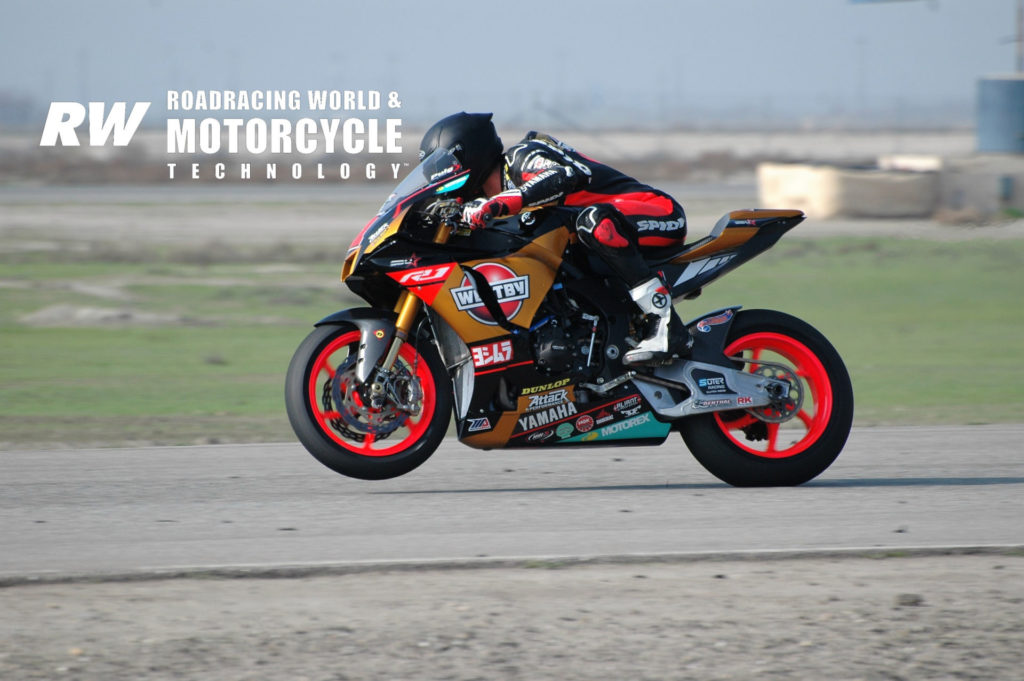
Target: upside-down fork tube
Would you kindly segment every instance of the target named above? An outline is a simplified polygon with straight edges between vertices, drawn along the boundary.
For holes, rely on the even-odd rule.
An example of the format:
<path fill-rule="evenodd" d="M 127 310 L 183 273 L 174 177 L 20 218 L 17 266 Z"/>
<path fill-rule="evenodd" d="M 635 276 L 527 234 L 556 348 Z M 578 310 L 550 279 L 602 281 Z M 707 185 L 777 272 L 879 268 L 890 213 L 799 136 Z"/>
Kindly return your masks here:
<path fill-rule="evenodd" d="M 388 352 L 381 366 L 385 370 L 390 370 L 396 359 L 401 345 L 407 340 L 414 321 L 422 305 L 422 301 L 408 291 L 402 291 L 395 309 L 398 316 L 395 325 L 394 337 Z"/>

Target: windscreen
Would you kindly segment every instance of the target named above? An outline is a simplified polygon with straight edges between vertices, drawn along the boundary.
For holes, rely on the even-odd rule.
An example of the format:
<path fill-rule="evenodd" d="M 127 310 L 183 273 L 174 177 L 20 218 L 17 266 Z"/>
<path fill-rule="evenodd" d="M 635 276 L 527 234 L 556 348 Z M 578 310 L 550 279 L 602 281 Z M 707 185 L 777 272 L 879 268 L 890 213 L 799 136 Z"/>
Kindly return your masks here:
<path fill-rule="evenodd" d="M 462 166 L 456 157 L 447 149 L 437 149 L 423 159 L 423 161 L 406 176 L 384 203 L 378 214 L 383 214 L 388 212 L 400 202 L 427 187 L 438 183 L 457 174 L 462 170 Z M 436 193 L 444 193 L 440 190 L 449 191 L 458 187 L 454 187 L 450 189 L 440 188 Z"/>

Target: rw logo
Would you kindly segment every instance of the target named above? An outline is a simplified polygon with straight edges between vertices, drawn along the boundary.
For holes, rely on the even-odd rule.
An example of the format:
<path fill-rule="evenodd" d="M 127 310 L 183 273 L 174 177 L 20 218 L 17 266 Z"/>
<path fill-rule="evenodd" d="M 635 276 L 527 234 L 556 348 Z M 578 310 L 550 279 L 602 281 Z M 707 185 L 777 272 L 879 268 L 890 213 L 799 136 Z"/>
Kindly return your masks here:
<path fill-rule="evenodd" d="M 43 129 L 40 146 L 49 147 L 57 146 L 58 141 L 63 146 L 80 146 L 76 129 L 89 119 L 89 146 L 105 146 L 112 134 L 113 146 L 126 146 L 132 139 L 151 103 L 141 102 L 134 104 L 130 114 L 126 115 L 127 106 L 125 102 L 116 102 L 112 104 L 109 113 L 105 115 L 105 104 L 101 102 L 88 102 L 88 110 L 85 105 L 75 102 L 52 102 Z"/>

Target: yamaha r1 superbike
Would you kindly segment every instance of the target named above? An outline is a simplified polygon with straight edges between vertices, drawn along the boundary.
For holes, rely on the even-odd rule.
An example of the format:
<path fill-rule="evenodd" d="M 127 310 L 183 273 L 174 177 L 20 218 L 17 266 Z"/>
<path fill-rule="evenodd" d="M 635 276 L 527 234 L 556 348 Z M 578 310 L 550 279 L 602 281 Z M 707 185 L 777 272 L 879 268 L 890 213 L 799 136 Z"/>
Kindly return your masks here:
<path fill-rule="evenodd" d="M 286 409 L 297 438 L 322 463 L 340 474 L 363 479 L 385 479 L 408 473 L 428 459 L 443 439 L 454 414 L 458 440 L 475 449 L 662 444 L 676 430 L 699 462 L 719 479 L 736 486 L 801 485 L 830 466 L 845 444 L 853 418 L 853 393 L 847 370 L 833 346 L 811 325 L 782 312 L 731 307 L 706 314 L 687 325 L 695 341 L 689 357 L 653 366 L 624 366 L 620 358 L 632 340 L 643 336 L 645 322 L 622 285 L 575 239 L 573 209 L 547 208 L 493 223 L 487 229 L 472 231 L 459 221 L 460 204 L 449 197 L 468 180 L 468 173 L 446 149 L 429 154 L 396 189 L 348 249 L 340 278 L 369 305 L 340 311 L 317 322 L 292 359 L 286 378 Z M 794 210 L 742 210 L 726 214 L 707 237 L 676 249 L 650 263 L 666 280 L 673 301 L 697 297 L 703 287 L 762 252 L 805 218 Z"/>

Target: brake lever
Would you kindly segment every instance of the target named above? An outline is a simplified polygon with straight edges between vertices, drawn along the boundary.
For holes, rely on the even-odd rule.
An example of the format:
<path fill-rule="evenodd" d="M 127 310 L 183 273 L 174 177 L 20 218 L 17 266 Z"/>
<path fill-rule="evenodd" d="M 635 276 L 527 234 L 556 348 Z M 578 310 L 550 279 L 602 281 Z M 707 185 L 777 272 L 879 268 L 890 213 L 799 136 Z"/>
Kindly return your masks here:
<path fill-rule="evenodd" d="M 462 221 L 462 212 L 463 206 L 461 201 L 457 199 L 438 199 L 428 205 L 423 212 L 431 217 L 439 219 L 440 225 L 447 227 L 452 235 L 468 230 L 468 226 Z"/>
<path fill-rule="evenodd" d="M 460 202 L 455 199 L 438 199 L 427 206 L 425 213 L 430 215 L 439 217 L 443 220 L 450 221 L 453 217 L 460 216 L 462 208 Z"/>

